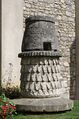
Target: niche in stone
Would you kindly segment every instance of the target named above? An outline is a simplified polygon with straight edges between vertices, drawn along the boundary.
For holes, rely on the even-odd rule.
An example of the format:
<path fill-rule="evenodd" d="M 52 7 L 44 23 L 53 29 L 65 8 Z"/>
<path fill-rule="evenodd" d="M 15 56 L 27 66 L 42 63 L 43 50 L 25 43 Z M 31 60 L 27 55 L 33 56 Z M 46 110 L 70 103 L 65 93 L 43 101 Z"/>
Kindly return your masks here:
<path fill-rule="evenodd" d="M 46 50 L 52 50 L 51 46 L 51 42 L 43 42 L 43 49 Z"/>

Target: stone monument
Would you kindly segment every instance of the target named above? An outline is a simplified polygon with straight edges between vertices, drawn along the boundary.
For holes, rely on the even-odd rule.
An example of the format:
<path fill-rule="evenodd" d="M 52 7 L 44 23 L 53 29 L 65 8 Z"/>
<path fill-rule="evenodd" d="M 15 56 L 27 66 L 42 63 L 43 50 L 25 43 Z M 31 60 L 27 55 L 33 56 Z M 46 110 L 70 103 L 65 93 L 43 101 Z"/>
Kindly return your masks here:
<path fill-rule="evenodd" d="M 67 82 L 63 80 L 62 75 L 61 77 L 60 57 L 62 56 L 59 50 L 59 46 L 57 36 L 56 38 L 55 25 L 55 21 L 53 18 L 46 16 L 32 16 L 26 19 L 26 26 L 23 39 L 22 46 L 22 53 L 18 54 L 21 59 L 21 86 L 20 84 L 21 90 L 22 98 L 17 100 L 17 101 L 15 100 L 16 105 L 17 103 L 17 108 L 19 111 L 23 111 L 42 112 L 50 112 L 63 111 L 72 109 L 73 105 L 73 103 L 72 101 L 61 96 L 62 95 L 63 95 L 65 88 L 66 85 L 67 87 Z"/>

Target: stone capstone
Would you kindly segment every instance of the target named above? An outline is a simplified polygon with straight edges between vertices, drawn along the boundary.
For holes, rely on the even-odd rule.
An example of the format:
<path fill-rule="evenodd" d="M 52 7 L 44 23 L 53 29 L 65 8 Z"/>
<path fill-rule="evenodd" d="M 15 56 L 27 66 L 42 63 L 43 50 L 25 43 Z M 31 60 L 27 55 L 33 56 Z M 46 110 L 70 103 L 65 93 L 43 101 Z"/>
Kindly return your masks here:
<path fill-rule="evenodd" d="M 22 45 L 22 52 L 29 51 L 33 51 L 37 50 L 38 51 L 50 50 L 55 52 L 59 52 L 59 49 L 58 40 L 56 36 L 55 27 L 55 21 L 52 17 L 44 16 L 31 16 L 28 18 L 26 18 L 26 28 L 24 34 Z"/>

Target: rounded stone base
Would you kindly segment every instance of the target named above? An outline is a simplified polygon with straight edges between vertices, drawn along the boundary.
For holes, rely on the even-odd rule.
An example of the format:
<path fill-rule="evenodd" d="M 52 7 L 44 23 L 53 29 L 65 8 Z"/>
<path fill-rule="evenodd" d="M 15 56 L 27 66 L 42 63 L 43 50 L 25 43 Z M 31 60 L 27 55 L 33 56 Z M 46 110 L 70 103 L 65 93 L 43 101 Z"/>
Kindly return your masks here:
<path fill-rule="evenodd" d="M 35 99 L 33 98 L 23 98 L 21 99 L 14 99 L 13 101 L 16 105 L 17 111 L 28 112 L 56 112 L 70 110 L 73 108 L 73 101 L 68 99 L 62 98 L 38 98 L 40 99 L 36 98 Z"/>

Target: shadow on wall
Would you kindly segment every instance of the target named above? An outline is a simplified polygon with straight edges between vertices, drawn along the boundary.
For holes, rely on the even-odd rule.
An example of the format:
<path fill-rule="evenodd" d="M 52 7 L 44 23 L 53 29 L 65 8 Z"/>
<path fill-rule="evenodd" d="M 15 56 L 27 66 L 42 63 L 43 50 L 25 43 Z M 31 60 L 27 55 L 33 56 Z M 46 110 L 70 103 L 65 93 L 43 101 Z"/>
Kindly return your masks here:
<path fill-rule="evenodd" d="M 76 97 L 75 98 L 76 94 L 76 42 L 75 39 L 71 46 L 70 51 L 70 97 L 71 99 L 75 99 Z"/>

